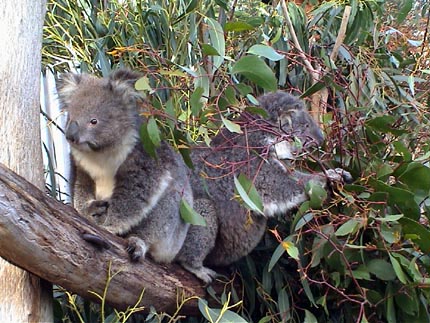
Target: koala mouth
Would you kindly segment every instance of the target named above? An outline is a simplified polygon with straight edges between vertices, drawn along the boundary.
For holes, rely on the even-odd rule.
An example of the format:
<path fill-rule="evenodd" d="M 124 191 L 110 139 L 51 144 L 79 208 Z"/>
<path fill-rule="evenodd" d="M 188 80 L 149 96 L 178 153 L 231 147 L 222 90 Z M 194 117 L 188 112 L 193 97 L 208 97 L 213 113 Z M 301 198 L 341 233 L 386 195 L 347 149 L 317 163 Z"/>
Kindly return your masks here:
<path fill-rule="evenodd" d="M 97 143 L 89 141 L 85 141 L 85 142 L 76 143 L 70 142 L 71 146 L 76 149 L 82 151 L 90 152 L 91 151 L 99 151 L 102 149 Z"/>

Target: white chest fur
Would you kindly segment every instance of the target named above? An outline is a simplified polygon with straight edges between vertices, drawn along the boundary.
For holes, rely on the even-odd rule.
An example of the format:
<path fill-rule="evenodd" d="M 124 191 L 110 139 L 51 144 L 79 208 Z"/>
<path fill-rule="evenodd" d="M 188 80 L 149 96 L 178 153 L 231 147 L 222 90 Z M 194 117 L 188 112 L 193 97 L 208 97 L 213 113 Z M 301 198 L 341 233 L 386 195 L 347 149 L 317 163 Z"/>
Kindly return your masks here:
<path fill-rule="evenodd" d="M 81 151 L 71 146 L 71 151 L 77 165 L 86 171 L 90 177 L 94 180 L 95 186 L 95 200 L 104 200 L 108 199 L 112 196 L 115 186 L 115 176 L 118 170 L 118 169 L 125 160 L 134 147 L 136 141 L 134 133 L 130 133 L 118 147 L 102 151 L 103 152 L 87 151 Z"/>

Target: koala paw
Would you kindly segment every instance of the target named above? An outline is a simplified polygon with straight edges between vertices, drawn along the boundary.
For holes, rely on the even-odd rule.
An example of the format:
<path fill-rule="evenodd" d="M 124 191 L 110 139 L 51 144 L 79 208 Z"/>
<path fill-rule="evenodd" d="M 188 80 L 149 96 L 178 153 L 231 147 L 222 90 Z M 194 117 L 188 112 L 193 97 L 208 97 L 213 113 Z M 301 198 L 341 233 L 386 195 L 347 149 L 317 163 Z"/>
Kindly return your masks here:
<path fill-rule="evenodd" d="M 144 258 L 148 248 L 147 244 L 141 239 L 137 237 L 132 236 L 127 239 L 128 240 L 128 244 L 126 249 L 132 261 L 137 261 L 142 258 Z"/>
<path fill-rule="evenodd" d="M 93 219 L 96 223 L 100 224 L 105 216 L 106 216 L 109 205 L 109 202 L 105 200 L 91 200 L 86 203 L 86 205 L 84 211 L 87 216 L 88 217 Z"/>
<path fill-rule="evenodd" d="M 352 183 L 353 179 L 352 175 L 347 171 L 344 170 L 340 168 L 336 168 L 334 169 L 330 169 L 325 172 L 328 179 L 333 182 L 348 183 Z"/>
<path fill-rule="evenodd" d="M 202 266 L 198 268 L 195 268 L 184 263 L 180 264 L 187 270 L 192 273 L 206 284 L 210 284 L 218 275 L 218 273 L 211 269 L 206 267 Z"/>

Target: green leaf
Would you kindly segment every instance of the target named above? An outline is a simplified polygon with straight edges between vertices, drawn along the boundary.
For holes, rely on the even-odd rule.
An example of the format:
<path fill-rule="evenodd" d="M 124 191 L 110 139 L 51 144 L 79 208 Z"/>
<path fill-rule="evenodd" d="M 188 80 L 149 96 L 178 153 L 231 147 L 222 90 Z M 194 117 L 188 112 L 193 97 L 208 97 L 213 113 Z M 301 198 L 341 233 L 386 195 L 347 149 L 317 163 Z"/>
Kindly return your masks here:
<path fill-rule="evenodd" d="M 405 171 L 400 175 L 398 179 L 408 186 L 411 190 L 417 193 L 421 191 L 427 194 L 430 190 L 430 168 L 425 166 L 420 163 L 415 162 L 411 162 L 407 167 Z"/>
<path fill-rule="evenodd" d="M 386 306 L 386 310 L 387 314 L 386 315 L 389 323 L 390 322 L 397 322 L 396 317 L 396 310 L 394 306 L 394 298 L 392 297 L 395 293 L 394 292 L 393 284 L 391 283 L 389 283 L 388 285 L 387 283 L 386 296 L 387 301 Z"/>
<path fill-rule="evenodd" d="M 397 277 L 403 284 L 408 284 L 408 280 L 399 263 L 390 253 L 390 260 Z"/>
<path fill-rule="evenodd" d="M 251 86 L 241 83 L 240 83 L 236 85 L 236 87 L 239 91 L 242 96 L 245 96 L 253 92 L 253 90 Z"/>
<path fill-rule="evenodd" d="M 415 197 L 413 193 L 407 190 L 395 187 L 390 186 L 381 181 L 370 178 L 368 183 L 373 187 L 374 187 L 376 192 L 372 195 L 378 196 L 375 194 L 383 192 L 388 193 L 388 203 L 390 206 L 397 207 L 405 216 L 414 220 L 418 220 L 420 216 L 420 210 L 415 200 Z M 381 195 L 377 197 L 382 197 Z"/>
<path fill-rule="evenodd" d="M 238 177 L 234 177 L 235 188 L 240 197 L 248 208 L 253 211 L 257 212 L 262 215 L 264 215 L 263 210 L 263 204 L 261 198 L 258 193 L 252 181 L 247 178 L 242 172 Z"/>
<path fill-rule="evenodd" d="M 379 259 L 373 259 L 368 262 L 367 267 L 370 273 L 374 274 L 376 277 L 382 280 L 388 281 L 393 280 L 396 278 L 396 274 L 391 264 L 386 261 L 387 260 Z"/>
<path fill-rule="evenodd" d="M 327 193 L 325 189 L 318 183 L 314 181 L 310 181 L 305 185 L 305 189 L 309 197 L 310 207 L 316 209 L 316 208 L 320 208 L 327 197 Z"/>
<path fill-rule="evenodd" d="M 250 56 L 245 56 L 235 63 L 232 69 L 232 74 L 240 74 L 252 82 L 269 91 L 276 91 L 277 87 L 277 80 L 275 75 L 271 69 L 267 66 L 263 60 L 258 57 L 253 55 L 248 55 Z"/>
<path fill-rule="evenodd" d="M 318 323 L 318 321 L 316 317 L 315 317 L 313 313 L 312 313 L 308 310 L 305 309 L 305 318 L 303 323 Z"/>
<path fill-rule="evenodd" d="M 422 252 L 429 253 L 430 251 L 430 231 L 420 223 L 414 220 L 407 217 L 404 217 L 400 219 L 399 218 L 399 222 L 402 226 L 402 230 L 405 235 L 410 235 L 410 239 L 414 241 L 420 248 Z M 412 238 L 415 236 L 417 238 Z"/>
<path fill-rule="evenodd" d="M 279 244 L 273 253 L 268 266 L 268 271 L 270 272 L 278 261 L 285 252 L 286 251 L 282 244 Z"/>
<path fill-rule="evenodd" d="M 148 121 L 147 126 L 147 130 L 149 138 L 154 145 L 155 147 L 159 147 L 161 143 L 161 141 L 160 132 L 156 121 L 155 118 L 151 117 Z"/>
<path fill-rule="evenodd" d="M 290 314 L 291 309 L 290 302 L 288 296 L 288 295 L 285 290 L 285 288 L 282 288 L 278 294 L 278 302 L 277 302 L 279 310 L 279 313 L 281 317 L 283 322 L 288 322 L 291 318 L 291 312 Z"/>
<path fill-rule="evenodd" d="M 335 234 L 337 236 L 344 236 L 349 234 L 354 233 L 359 229 L 361 223 L 360 220 L 356 219 L 350 219 L 339 227 L 336 231 Z"/>
<path fill-rule="evenodd" d="M 135 84 L 135 89 L 138 91 L 147 91 L 151 92 L 152 90 L 151 86 L 150 86 L 148 77 L 145 76 L 141 78 L 137 80 L 137 81 Z"/>
<path fill-rule="evenodd" d="M 208 44 L 202 44 L 202 51 L 204 55 L 211 56 L 220 56 L 220 55 L 216 49 L 210 45 Z"/>
<path fill-rule="evenodd" d="M 366 122 L 367 125 L 376 130 L 383 133 L 391 133 L 398 136 L 406 132 L 405 130 L 395 128 L 393 125 L 396 124 L 397 119 L 394 117 L 390 115 L 385 115 L 383 116 L 379 116 L 372 119 Z"/>
<path fill-rule="evenodd" d="M 198 302 L 198 306 L 200 311 L 205 318 L 210 322 L 227 323 L 247 323 L 247 321 L 237 314 L 229 310 L 215 309 L 211 308 L 207 305 L 207 301 L 199 298 Z"/>
<path fill-rule="evenodd" d="M 212 309 L 208 306 L 207 301 L 200 298 L 198 300 L 198 307 L 202 315 L 210 322 L 214 322 L 218 319 L 219 315 L 219 310 L 217 311 L 213 309 Z"/>
<path fill-rule="evenodd" d="M 285 58 L 285 56 L 281 54 L 280 54 L 273 48 L 269 46 L 265 45 L 257 44 L 258 45 L 254 45 L 246 52 L 248 53 L 260 56 L 262 56 L 270 60 L 274 61 L 278 61 L 284 58 Z"/>
<path fill-rule="evenodd" d="M 299 251 L 297 247 L 292 243 L 294 242 L 288 241 L 284 241 L 281 245 L 284 247 L 289 255 L 289 256 L 298 261 L 299 259 Z"/>
<path fill-rule="evenodd" d="M 266 110 L 262 108 L 250 106 L 251 107 L 247 107 L 246 110 L 248 112 L 255 115 L 259 115 L 264 118 L 266 119 L 269 118 L 269 114 L 268 114 L 267 110 Z"/>
<path fill-rule="evenodd" d="M 405 19 L 412 8 L 413 6 L 414 1 L 412 0 L 405 0 L 403 1 L 403 5 L 402 7 L 398 13 L 397 18 L 397 23 L 402 23 Z"/>
<path fill-rule="evenodd" d="M 230 132 L 235 133 L 239 133 L 239 134 L 243 133 L 239 125 L 225 118 L 221 115 L 221 119 L 224 125 Z"/>
<path fill-rule="evenodd" d="M 222 316 L 220 320 L 217 322 L 222 323 L 248 323 L 247 321 L 236 313 L 229 310 L 225 310 L 222 314 Z M 218 311 L 215 308 L 214 311 Z M 220 312 L 221 314 L 221 310 L 218 310 Z"/>
<path fill-rule="evenodd" d="M 148 132 L 147 127 L 146 125 L 142 125 L 140 129 L 140 135 L 141 141 L 143 145 L 144 149 L 152 158 L 156 158 L 157 157 L 156 152 L 156 148 L 149 136 Z"/>
<path fill-rule="evenodd" d="M 190 206 L 185 199 L 181 199 L 180 206 L 180 214 L 182 219 L 187 223 L 189 223 L 193 225 L 206 226 L 206 222 L 205 219 Z"/>
<path fill-rule="evenodd" d="M 203 106 L 203 103 L 201 99 L 204 91 L 205 90 L 201 87 L 197 87 L 191 95 L 190 98 L 190 103 L 192 115 L 196 117 L 199 116 Z"/>
<path fill-rule="evenodd" d="M 236 93 L 234 87 L 230 85 L 226 88 L 224 93 L 225 95 L 225 97 L 229 104 L 233 105 L 237 105 L 239 103 L 236 97 Z"/>
<path fill-rule="evenodd" d="M 248 23 L 241 21 L 235 21 L 231 22 L 227 22 L 225 25 L 224 30 L 227 32 L 241 32 L 251 30 L 255 29 L 254 28 L 254 27 Z"/>
<path fill-rule="evenodd" d="M 257 322 L 260 323 L 267 323 L 272 321 L 272 317 L 270 316 L 266 316 L 262 318 Z"/>
<path fill-rule="evenodd" d="M 355 279 L 361 279 L 370 281 L 372 280 L 370 276 L 370 274 L 366 267 L 364 265 L 360 265 L 357 269 L 352 271 L 352 274 Z"/>
<path fill-rule="evenodd" d="M 374 219 L 380 222 L 395 222 L 404 217 L 404 215 L 402 214 L 397 214 L 395 215 L 386 215 L 382 218 L 383 217 L 374 217 Z"/>
<path fill-rule="evenodd" d="M 216 50 L 219 55 L 213 57 L 213 73 L 220 67 L 224 60 L 225 52 L 225 43 L 224 32 L 222 27 L 219 22 L 212 18 L 206 17 L 205 20 L 208 26 L 209 35 L 211 42 L 211 46 Z"/>
<path fill-rule="evenodd" d="M 326 85 L 324 81 L 318 81 L 306 90 L 300 97 L 300 98 L 304 98 L 308 97 L 326 87 Z"/>
<path fill-rule="evenodd" d="M 190 149 L 186 148 L 180 148 L 179 151 L 185 163 L 190 169 L 194 169 L 194 166 L 190 156 Z"/>

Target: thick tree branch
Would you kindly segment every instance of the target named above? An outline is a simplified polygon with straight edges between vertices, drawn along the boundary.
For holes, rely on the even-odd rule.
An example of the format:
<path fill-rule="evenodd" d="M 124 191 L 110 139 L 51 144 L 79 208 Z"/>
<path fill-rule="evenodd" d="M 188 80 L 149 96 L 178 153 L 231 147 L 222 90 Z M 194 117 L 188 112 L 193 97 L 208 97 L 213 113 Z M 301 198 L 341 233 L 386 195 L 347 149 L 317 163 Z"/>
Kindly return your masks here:
<path fill-rule="evenodd" d="M 110 269 L 110 276 L 114 276 L 108 286 L 106 303 L 118 309 L 125 309 L 134 306 L 144 289 L 143 299 L 139 305 L 147 308 L 151 305 L 160 311 L 173 313 L 178 305 L 178 296 L 194 296 L 205 297 L 205 291 L 200 281 L 177 265 L 160 265 L 146 259 L 138 263 L 131 263 L 125 248 L 125 241 L 94 225 L 82 217 L 71 207 L 63 204 L 47 196 L 31 184 L 4 166 L 0 163 L 0 256 L 14 264 L 44 279 L 89 299 L 98 301 L 92 292 L 103 295 Z M 183 308 L 183 313 L 197 313 L 195 302 L 187 302 Z M 95 243 L 87 242 L 92 239 Z"/>

